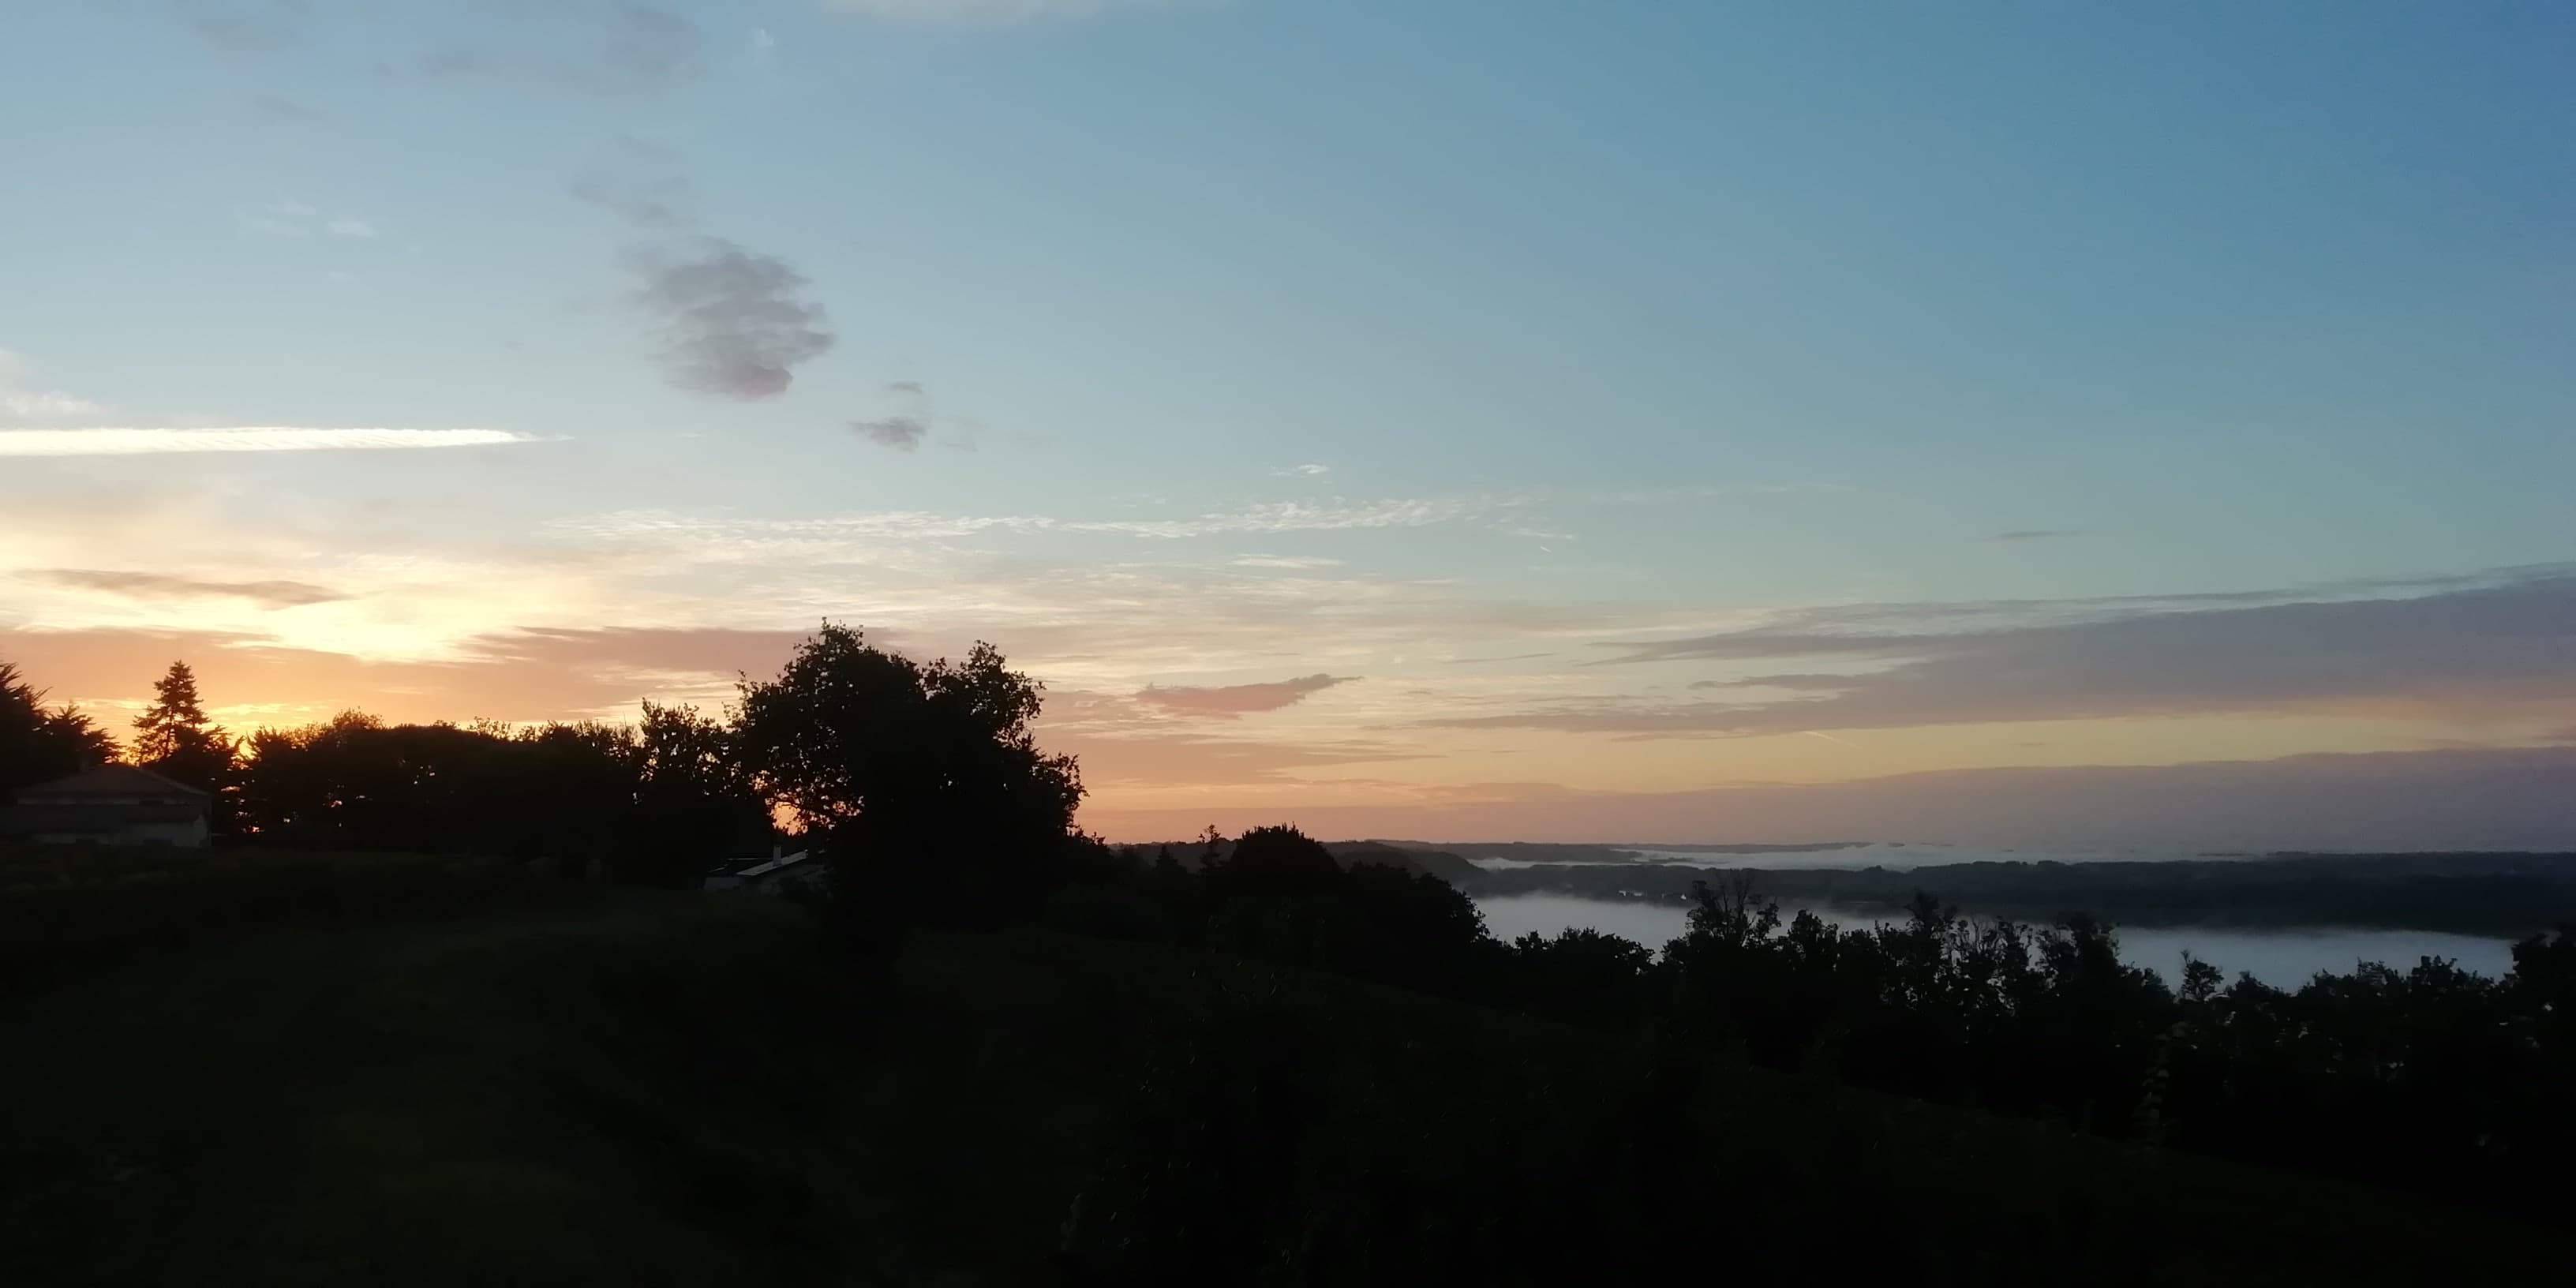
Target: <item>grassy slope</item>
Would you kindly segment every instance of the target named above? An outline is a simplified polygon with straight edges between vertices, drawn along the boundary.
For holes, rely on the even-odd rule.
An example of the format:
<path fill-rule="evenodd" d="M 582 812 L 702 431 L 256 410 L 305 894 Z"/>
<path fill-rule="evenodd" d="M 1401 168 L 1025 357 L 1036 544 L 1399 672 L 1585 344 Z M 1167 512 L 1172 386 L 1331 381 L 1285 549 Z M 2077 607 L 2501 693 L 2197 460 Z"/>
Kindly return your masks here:
<path fill-rule="evenodd" d="M 1200 994 L 1185 962 L 1148 947 L 1031 934 L 924 939 L 891 984 L 861 986 L 838 972 L 795 910 L 753 899 L 575 891 L 544 907 L 496 910 L 433 923 L 276 927 L 0 999 L 0 1283 L 166 1282 L 187 1284 L 980 1282 L 1035 1274 L 1061 1217 L 1113 1138 L 1127 1087 L 1158 1029 Z M 2517 1261 L 2522 1233 L 2321 1182 L 2121 1150 L 2030 1125 L 1935 1109 L 1754 1072 L 1721 1075 L 1704 1111 L 1725 1132 L 1776 1158 L 1725 1158 L 1717 1166 L 1776 1162 L 1780 1140 L 1815 1156 L 1788 1183 L 1842 1185 L 1817 1203 L 1904 1204 L 1908 1196 L 1979 1185 L 1993 1193 L 1990 1226 L 1937 1253 L 1960 1277 L 2023 1228 L 2086 1256 L 2093 1230 L 2104 1248 L 2171 1252 L 2175 1281 L 2193 1277 L 2193 1230 L 2250 1216 L 2267 1232 L 2228 1257 L 2276 1258 L 2321 1273 L 2467 1271 L 2484 1256 Z M 1479 1062 L 1584 1061 L 1606 1040 L 1451 1003 L 1332 981 L 1317 984 L 1352 1049 L 1439 1047 L 1448 1078 L 1476 1078 Z"/>

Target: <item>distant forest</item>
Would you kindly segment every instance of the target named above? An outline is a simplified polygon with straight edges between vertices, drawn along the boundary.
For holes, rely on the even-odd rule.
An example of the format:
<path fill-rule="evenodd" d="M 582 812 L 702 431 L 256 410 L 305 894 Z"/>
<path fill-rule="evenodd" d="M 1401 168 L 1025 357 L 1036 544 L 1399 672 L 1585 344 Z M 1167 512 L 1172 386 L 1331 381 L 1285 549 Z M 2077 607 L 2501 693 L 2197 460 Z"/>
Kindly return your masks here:
<path fill-rule="evenodd" d="M 1791 904 L 1829 905 L 1866 913 L 1900 915 L 1923 892 L 1979 914 L 2050 920 L 2076 911 L 2134 925 L 2360 926 L 2432 930 L 2515 938 L 2576 922 L 2576 854 L 2437 853 L 2431 854 L 2302 855 L 2069 863 L 2041 860 L 1935 864 L 1909 869 L 1769 869 L 1758 877 L 1765 896 Z M 1449 852 L 1405 845 L 1408 856 L 1475 895 L 1558 894 L 1687 905 L 1694 884 L 1710 877 L 1710 865 L 1648 861 L 1544 863 L 1540 866 L 1487 869 Z M 1549 847 L 1583 855 L 1601 847 Z"/>

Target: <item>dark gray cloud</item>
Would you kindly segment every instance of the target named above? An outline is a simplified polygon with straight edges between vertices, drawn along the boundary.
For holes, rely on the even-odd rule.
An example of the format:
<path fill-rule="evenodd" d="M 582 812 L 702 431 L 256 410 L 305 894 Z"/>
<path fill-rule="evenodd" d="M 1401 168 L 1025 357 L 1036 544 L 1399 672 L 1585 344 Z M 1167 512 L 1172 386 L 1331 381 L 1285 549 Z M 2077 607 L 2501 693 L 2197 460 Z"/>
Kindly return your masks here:
<path fill-rule="evenodd" d="M 2047 530 L 2021 530 L 2007 531 L 1994 534 L 1993 540 L 2005 542 L 2025 542 L 2069 538 L 2081 535 L 2081 530 L 2063 529 Z"/>
<path fill-rule="evenodd" d="M 183 18 L 201 37 L 219 44 L 242 49 L 273 48 L 294 42 L 314 15 L 313 0 L 180 0 L 178 7 Z"/>
<path fill-rule="evenodd" d="M 2434 711 L 2576 700 L 2576 568 L 2514 571 L 2486 584 L 2407 597 L 2275 603 L 2127 613 L 2088 620 L 1939 631 L 1891 631 L 1883 609 L 1823 610 L 1768 627 L 1629 648 L 1620 662 L 1811 660 L 1805 669 L 1693 683 L 1693 690 L 1741 693 L 1744 700 L 1607 699 L 1545 704 L 1518 712 L 1430 721 L 1438 727 L 1513 727 L 1655 736 L 1715 736 L 2013 721 L 2172 716 L 2318 709 Z M 1957 614 L 1959 605 L 1924 608 L 1930 618 Z"/>
<path fill-rule="evenodd" d="M 575 180 L 570 189 L 575 198 L 613 211 L 641 228 L 682 228 L 694 225 L 694 187 L 687 178 L 674 175 L 642 177 L 596 173 Z"/>
<path fill-rule="evenodd" d="M 632 260 L 644 283 L 636 300 L 658 326 L 663 343 L 661 357 L 671 379 L 682 387 L 742 401 L 777 397 L 792 384 L 793 368 L 828 351 L 836 341 L 824 306 L 806 297 L 810 281 L 783 261 L 720 238 L 699 237 L 680 252 L 646 251 Z"/>
<path fill-rule="evenodd" d="M 923 396 L 926 392 L 924 386 L 919 381 L 904 380 L 886 383 L 885 392 L 913 396 Z"/>
<path fill-rule="evenodd" d="M 351 597 L 326 587 L 288 580 L 227 582 L 129 571 L 78 569 L 36 569 L 25 574 L 35 579 L 58 585 L 149 599 L 210 598 L 240 598 L 273 609 L 345 600 Z"/>
<path fill-rule="evenodd" d="M 1218 687 L 1168 687 L 1150 686 L 1135 695 L 1137 702 L 1177 715 L 1234 720 L 1244 714 L 1277 710 L 1296 703 L 1314 693 L 1358 679 L 1319 673 L 1283 681 Z"/>
<path fill-rule="evenodd" d="M 908 416 L 893 416 L 875 420 L 853 420 L 849 426 L 864 437 L 878 444 L 904 451 L 914 451 L 927 436 L 928 426 L 921 420 Z"/>
<path fill-rule="evenodd" d="M 275 94 L 259 94 L 251 97 L 249 103 L 252 112 L 263 123 L 281 125 L 315 124 L 327 120 L 327 114 Z"/>

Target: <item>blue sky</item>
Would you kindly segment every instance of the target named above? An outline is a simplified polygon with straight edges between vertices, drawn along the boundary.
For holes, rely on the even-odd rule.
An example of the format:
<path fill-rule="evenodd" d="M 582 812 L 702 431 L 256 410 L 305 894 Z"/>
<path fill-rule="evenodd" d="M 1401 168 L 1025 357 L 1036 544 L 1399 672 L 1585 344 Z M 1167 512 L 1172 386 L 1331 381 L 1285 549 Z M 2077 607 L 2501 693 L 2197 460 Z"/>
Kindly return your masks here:
<path fill-rule="evenodd" d="M 2571 676 L 2517 675 L 2510 698 L 2403 668 L 2369 668 L 2373 691 L 2139 706 L 2116 693 L 2015 718 L 1833 737 L 1889 747 L 1842 765 L 1830 739 L 1452 725 L 1687 702 L 1688 685 L 1787 672 L 1599 663 L 1619 647 L 1885 604 L 1955 626 L 1961 606 L 2013 600 L 2034 627 L 2119 596 L 2255 595 L 2269 603 L 2390 602 L 2506 586 L 2561 629 L 2576 453 L 2575 13 L 2536 4 L 1922 6 L 878 0 L 725 4 L 604 0 L 120 0 L 11 6 L 0 18 L 0 118 L 11 122 L 0 248 L 0 501 L 17 501 L 0 609 L 24 656 L 106 658 L 99 631 L 240 663 L 236 721 L 308 718 L 336 706 L 529 720 L 607 711 L 647 692 L 707 695 L 826 612 L 932 649 L 986 634 L 1054 683 L 1106 809 L 1146 814 L 1314 802 L 1382 807 L 2049 763 L 2151 764 L 2549 744 L 2576 724 Z M 73 430 L 224 427 L 486 429 L 522 442 L 365 450 L 101 453 Z M 528 639 L 603 628 L 666 632 L 632 658 L 532 661 Z M 112 711 L 146 685 L 83 668 L 57 686 Z M 357 667 L 340 686 L 278 687 L 306 654 Z M 290 605 L 216 588 L 282 580 L 319 587 Z"/>

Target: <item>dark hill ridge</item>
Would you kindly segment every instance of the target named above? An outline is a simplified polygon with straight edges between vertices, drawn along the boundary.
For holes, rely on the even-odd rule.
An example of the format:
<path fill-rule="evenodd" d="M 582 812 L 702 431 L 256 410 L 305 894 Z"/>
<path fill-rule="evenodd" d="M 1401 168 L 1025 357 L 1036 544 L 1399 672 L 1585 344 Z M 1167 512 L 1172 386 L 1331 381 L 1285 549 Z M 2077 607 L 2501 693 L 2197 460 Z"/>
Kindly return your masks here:
<path fill-rule="evenodd" d="M 1434 849 L 1374 841 L 1328 842 L 1327 847 L 1345 867 L 1363 863 L 1374 863 L 1438 877 L 1463 888 L 1481 873 L 1476 865 L 1455 853 Z"/>
<path fill-rule="evenodd" d="M 2520 937 L 2576 923 L 2576 854 L 2509 852 L 2286 854 L 2253 859 L 2218 858 L 2070 863 L 2051 861 L 1980 861 L 1905 869 L 1764 869 L 1750 872 L 1758 895 L 1786 903 L 1826 903 L 1859 911 L 1894 911 L 1923 891 L 1971 913 L 2046 920 L 2081 910 L 2129 926 L 2228 923 L 2263 926 L 2364 926 Z M 1446 869 L 1442 875 L 1475 897 L 1546 893 L 1609 899 L 1684 902 L 1694 882 L 1712 880 L 1711 866 L 1632 860 L 1613 862 L 1569 862 L 1530 867 Z"/>

